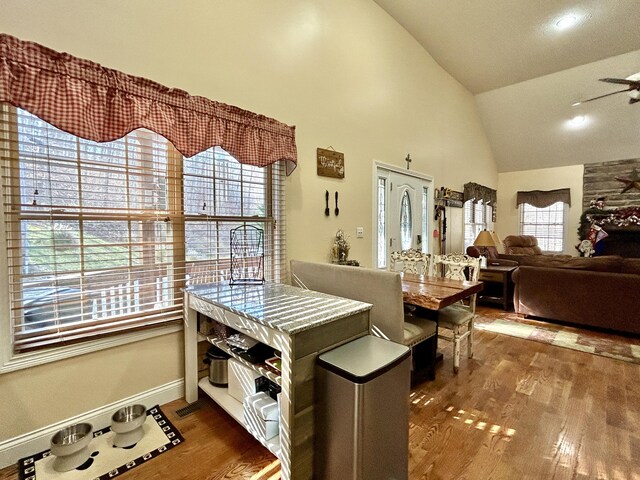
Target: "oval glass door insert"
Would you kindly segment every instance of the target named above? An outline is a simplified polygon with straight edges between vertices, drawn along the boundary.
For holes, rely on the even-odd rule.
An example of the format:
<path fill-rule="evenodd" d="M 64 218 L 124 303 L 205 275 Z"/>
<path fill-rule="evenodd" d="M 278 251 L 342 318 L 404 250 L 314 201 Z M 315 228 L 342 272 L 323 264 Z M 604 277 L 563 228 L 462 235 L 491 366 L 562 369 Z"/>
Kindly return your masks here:
<path fill-rule="evenodd" d="M 404 250 L 411 248 L 412 234 L 412 214 L 411 203 L 408 191 L 405 191 L 402 196 L 400 208 L 400 237 L 401 249 Z"/>

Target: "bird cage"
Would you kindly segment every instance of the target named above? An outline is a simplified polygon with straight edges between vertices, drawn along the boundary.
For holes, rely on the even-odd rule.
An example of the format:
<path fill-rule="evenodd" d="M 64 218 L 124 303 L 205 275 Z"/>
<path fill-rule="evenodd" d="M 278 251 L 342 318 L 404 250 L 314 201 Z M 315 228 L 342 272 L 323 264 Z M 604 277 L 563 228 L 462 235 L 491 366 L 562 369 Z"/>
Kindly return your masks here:
<path fill-rule="evenodd" d="M 249 225 L 245 225 L 232 229 L 230 233 L 231 268 L 230 275 L 230 285 L 241 284 L 264 284 L 265 280 L 264 275 L 264 233 L 262 229 Z"/>

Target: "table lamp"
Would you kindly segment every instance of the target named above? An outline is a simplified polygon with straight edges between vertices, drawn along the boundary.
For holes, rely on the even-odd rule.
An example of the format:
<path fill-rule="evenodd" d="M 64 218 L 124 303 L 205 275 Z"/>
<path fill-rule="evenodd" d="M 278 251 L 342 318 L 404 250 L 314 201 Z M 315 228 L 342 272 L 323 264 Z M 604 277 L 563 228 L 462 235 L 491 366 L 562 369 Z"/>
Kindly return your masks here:
<path fill-rule="evenodd" d="M 490 233 L 494 241 L 495 246 L 498 250 L 499 253 L 502 253 L 501 249 L 502 243 L 502 241 L 498 234 L 494 231 L 491 231 Z"/>
<path fill-rule="evenodd" d="M 481 263 L 483 267 L 486 267 L 487 247 L 496 247 L 496 243 L 491 233 L 486 230 L 480 231 L 473 244 L 477 247 L 482 247 L 480 248 L 481 254 Z"/>

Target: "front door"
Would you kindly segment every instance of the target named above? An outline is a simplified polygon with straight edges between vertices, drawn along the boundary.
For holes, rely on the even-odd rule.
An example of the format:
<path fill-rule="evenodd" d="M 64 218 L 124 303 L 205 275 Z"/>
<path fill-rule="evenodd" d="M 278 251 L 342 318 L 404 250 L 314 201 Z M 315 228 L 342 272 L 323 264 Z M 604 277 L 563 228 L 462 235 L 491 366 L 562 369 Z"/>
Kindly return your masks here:
<path fill-rule="evenodd" d="M 413 248 L 425 252 L 429 252 L 428 238 L 429 204 L 431 181 L 426 179 L 394 171 L 385 171 L 378 168 L 378 227 L 377 264 L 378 268 L 388 268 L 391 252 Z"/>

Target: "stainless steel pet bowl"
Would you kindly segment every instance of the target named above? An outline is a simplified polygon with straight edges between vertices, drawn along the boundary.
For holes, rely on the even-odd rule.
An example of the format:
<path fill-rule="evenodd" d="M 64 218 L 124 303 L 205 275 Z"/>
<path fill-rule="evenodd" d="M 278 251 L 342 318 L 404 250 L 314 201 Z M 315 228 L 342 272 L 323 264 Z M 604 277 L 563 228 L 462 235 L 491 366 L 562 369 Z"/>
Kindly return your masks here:
<path fill-rule="evenodd" d="M 72 470 L 83 464 L 89 457 L 90 452 L 88 447 L 93 436 L 93 426 L 89 423 L 79 423 L 65 428 L 57 432 L 51 439 L 51 454 L 56 456 L 53 465 L 54 470 L 61 472 Z"/>
<path fill-rule="evenodd" d="M 135 404 L 118 409 L 112 416 L 111 421 L 111 430 L 115 433 L 114 440 L 115 447 L 127 447 L 133 445 L 139 441 L 144 436 L 143 425 L 146 420 L 146 406 L 139 404 Z"/>

